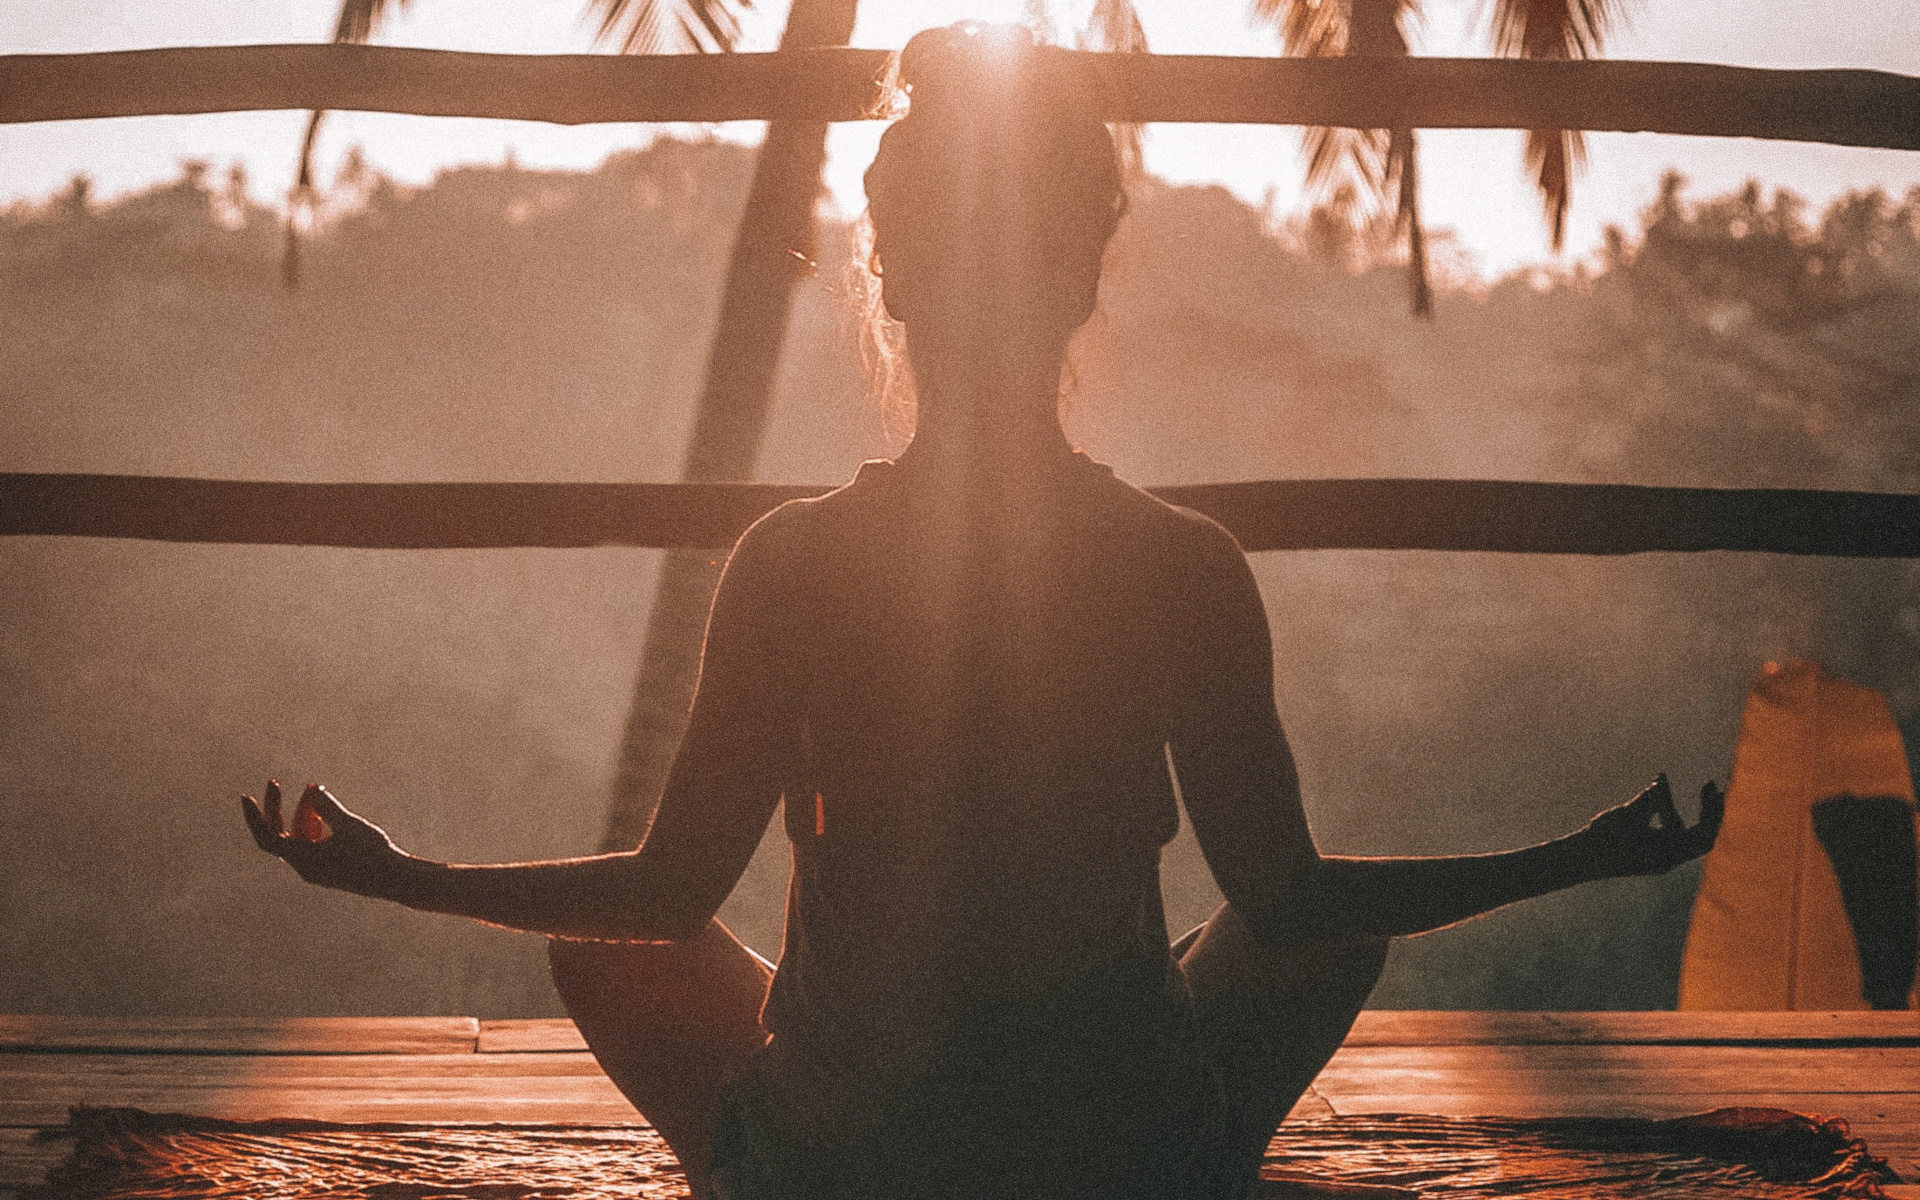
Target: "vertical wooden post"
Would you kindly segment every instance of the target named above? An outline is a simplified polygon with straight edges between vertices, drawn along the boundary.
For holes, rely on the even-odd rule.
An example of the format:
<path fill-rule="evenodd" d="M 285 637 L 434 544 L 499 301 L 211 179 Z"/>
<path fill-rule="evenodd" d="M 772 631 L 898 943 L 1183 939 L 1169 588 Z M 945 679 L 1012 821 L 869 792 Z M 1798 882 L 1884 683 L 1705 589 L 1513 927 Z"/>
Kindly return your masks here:
<path fill-rule="evenodd" d="M 763 439 L 794 289 L 811 268 L 814 251 L 814 212 L 819 194 L 828 127 L 824 121 L 775 121 L 768 126 L 733 249 L 706 375 L 682 469 L 684 482 L 746 481 L 753 476 Z M 601 845 L 603 850 L 629 849 L 643 836 L 684 730 L 697 676 L 706 617 L 724 553 L 673 551 L 665 555 L 655 594 Z M 781 49 L 845 44 L 851 37 L 858 0 L 795 0 L 782 38 Z"/>

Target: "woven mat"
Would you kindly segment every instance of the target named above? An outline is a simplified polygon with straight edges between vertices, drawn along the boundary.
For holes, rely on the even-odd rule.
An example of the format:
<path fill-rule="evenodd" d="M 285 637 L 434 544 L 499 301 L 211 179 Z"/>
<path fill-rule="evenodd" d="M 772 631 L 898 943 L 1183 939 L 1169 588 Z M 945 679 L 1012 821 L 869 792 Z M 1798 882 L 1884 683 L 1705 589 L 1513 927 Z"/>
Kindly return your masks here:
<path fill-rule="evenodd" d="M 1352 1117 L 1288 1124 L 1271 1146 L 1264 1175 L 1402 1187 L 1436 1197 L 1528 1197 L 1534 1200 L 1621 1200 L 1658 1197 L 1662 1200 L 1802 1200 L 1813 1197 L 1876 1197 L 1898 1177 L 1849 1132 L 1845 1121 L 1764 1108 L 1727 1108 L 1671 1120 L 1572 1118 L 1565 1119 L 1457 1118 L 1411 1115 Z"/>
<path fill-rule="evenodd" d="M 626 1200 L 687 1196 L 685 1182 L 664 1142 L 646 1126 L 468 1125 L 346 1125 L 312 1121 L 233 1121 L 146 1113 L 130 1109 L 77 1108 L 68 1128 L 51 1134 L 76 1138 L 74 1154 L 49 1172 L 47 1185 L 22 1192 L 23 1200 L 291 1200 L 323 1197 L 386 1200 Z M 1264 1174 L 1281 1181 L 1273 1194 L 1324 1195 L 1319 1183 L 1396 1186 L 1434 1197 L 1528 1197 L 1532 1200 L 1732 1200 L 1876 1197 L 1893 1176 L 1841 1123 L 1769 1109 L 1725 1109 L 1679 1120 L 1451 1118 L 1420 1116 L 1347 1117 L 1290 1124 L 1274 1142 Z"/>

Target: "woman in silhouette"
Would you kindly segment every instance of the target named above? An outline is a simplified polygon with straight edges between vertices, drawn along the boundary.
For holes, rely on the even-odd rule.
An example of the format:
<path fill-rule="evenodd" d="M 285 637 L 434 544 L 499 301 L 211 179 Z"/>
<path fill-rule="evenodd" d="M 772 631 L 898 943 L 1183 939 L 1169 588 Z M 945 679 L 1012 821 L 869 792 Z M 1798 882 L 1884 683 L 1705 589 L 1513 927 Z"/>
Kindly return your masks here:
<path fill-rule="evenodd" d="M 1510 853 L 1446 858 L 1341 859 L 1316 852 L 1274 702 L 1269 628 L 1253 577 L 1234 539 L 1210 520 L 1151 498 L 1068 446 L 1056 416 L 1066 342 L 1093 311 L 1103 252 L 1123 208 L 1114 146 L 1072 58 L 1011 31 L 959 25 L 918 35 L 902 54 L 911 111 L 887 130 L 866 180 L 885 307 L 904 327 L 919 411 L 911 447 L 825 497 L 782 505 L 735 546 L 714 601 L 691 721 L 649 832 L 636 851 L 554 862 L 456 866 L 413 857 L 316 786 L 284 833 L 277 787 L 243 807 L 257 840 L 311 882 L 550 936 L 555 984 L 601 1064 L 680 1157 L 700 1197 L 1232 1199 L 1248 1195 L 1274 1129 L 1342 1040 L 1380 972 L 1388 942 L 1589 879 L 1663 871 L 1707 851 L 1720 817 L 1719 793 L 1708 784 L 1698 827 L 1680 821 L 1664 780 L 1567 837 Z M 783 799 L 792 866 L 782 961 L 773 971 L 714 920 Z M 1227 904 L 1170 948 L 1159 896 L 1158 855 L 1177 827 L 1182 803 Z"/>

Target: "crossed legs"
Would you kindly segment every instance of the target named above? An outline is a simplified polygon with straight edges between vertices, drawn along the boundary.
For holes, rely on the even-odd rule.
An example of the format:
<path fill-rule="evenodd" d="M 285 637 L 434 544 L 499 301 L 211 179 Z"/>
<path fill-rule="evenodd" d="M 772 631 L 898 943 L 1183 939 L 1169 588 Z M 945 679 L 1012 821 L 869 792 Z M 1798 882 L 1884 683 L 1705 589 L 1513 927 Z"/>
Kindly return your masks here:
<path fill-rule="evenodd" d="M 685 1168 L 694 1197 L 708 1196 L 708 1164 L 724 1087 L 768 1038 L 758 1021 L 773 969 L 714 920 L 697 940 L 674 945 L 551 941 L 550 960 L 558 993 L 604 1071 L 668 1143 Z M 1196 1021 L 1228 1092 L 1248 1186 L 1278 1125 L 1344 1039 L 1385 963 L 1386 938 L 1309 943 L 1278 949 L 1259 945 L 1232 907 L 1223 905 L 1207 922 L 1175 944 L 1174 952 L 1192 991 Z"/>
<path fill-rule="evenodd" d="M 549 958 L 556 990 L 603 1070 L 662 1136 L 683 1165 L 694 1197 L 709 1196 L 708 1165 L 724 1087 L 768 1038 L 758 1019 L 772 976 L 772 966 L 751 951 L 715 919 L 694 941 L 668 944 L 632 944 L 549 940 Z"/>
<path fill-rule="evenodd" d="M 1304 942 L 1279 948 L 1260 945 L 1237 912 L 1224 903 L 1207 922 L 1176 942 L 1173 950 L 1190 988 L 1196 1023 L 1225 1087 L 1245 1176 L 1250 1187 L 1276 1129 L 1344 1040 L 1383 970 L 1388 944 L 1386 937 Z"/>

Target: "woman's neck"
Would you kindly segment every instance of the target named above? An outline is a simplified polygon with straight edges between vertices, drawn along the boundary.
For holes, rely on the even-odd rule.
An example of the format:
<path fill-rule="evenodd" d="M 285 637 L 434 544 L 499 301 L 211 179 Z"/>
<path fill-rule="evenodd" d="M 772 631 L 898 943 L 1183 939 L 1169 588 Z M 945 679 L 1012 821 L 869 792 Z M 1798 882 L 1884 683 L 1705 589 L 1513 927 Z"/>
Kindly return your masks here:
<path fill-rule="evenodd" d="M 915 436 L 899 459 L 901 465 L 945 476 L 963 487 L 995 478 L 1051 475 L 1072 460 L 1072 448 L 1058 422 L 1059 383 L 1065 348 L 1022 347 L 1019 341 L 972 353 L 948 347 L 933 339 L 915 337 L 909 332 L 909 355 L 919 399 Z"/>

